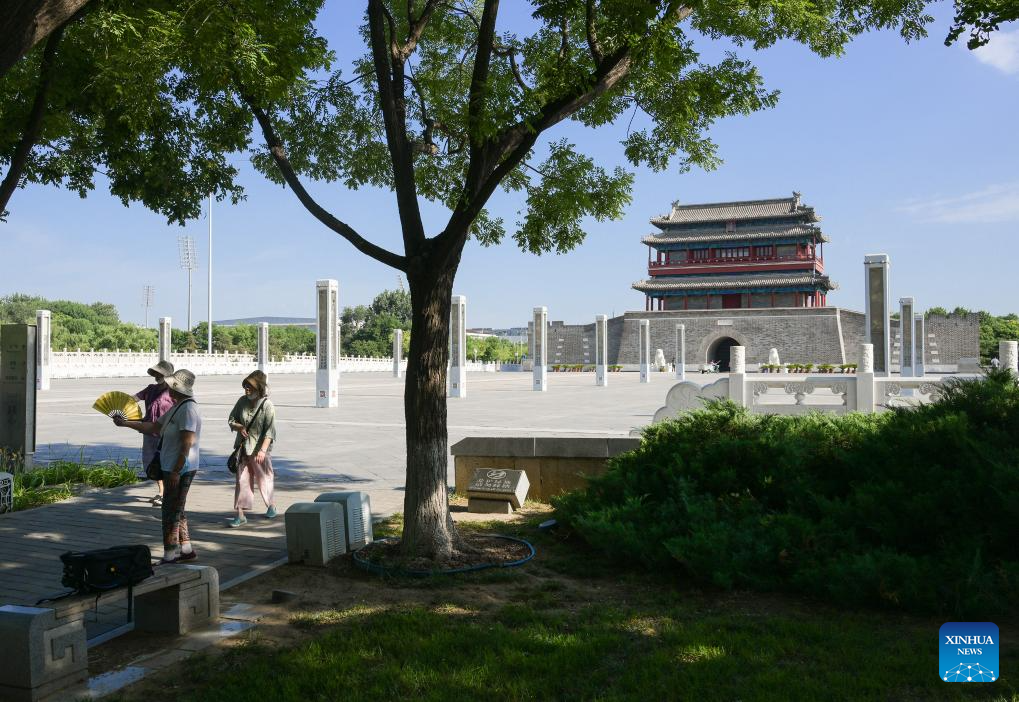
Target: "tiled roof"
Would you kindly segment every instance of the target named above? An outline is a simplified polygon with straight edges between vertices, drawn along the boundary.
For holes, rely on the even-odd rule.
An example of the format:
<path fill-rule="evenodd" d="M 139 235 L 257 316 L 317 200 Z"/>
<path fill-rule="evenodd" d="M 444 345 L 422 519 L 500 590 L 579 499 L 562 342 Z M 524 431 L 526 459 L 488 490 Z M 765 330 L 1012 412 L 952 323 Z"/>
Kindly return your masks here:
<path fill-rule="evenodd" d="M 838 285 L 825 276 L 815 276 L 799 273 L 791 274 L 745 275 L 696 276 L 680 277 L 662 277 L 636 282 L 631 287 L 642 292 L 688 291 L 718 289 L 741 289 L 761 287 L 795 287 L 810 285 L 827 290 L 837 289 Z"/>
<path fill-rule="evenodd" d="M 819 221 L 812 208 L 799 203 L 799 195 L 795 193 L 793 197 L 773 199 L 684 205 L 673 204 L 670 214 L 652 218 L 651 223 L 657 226 L 672 224 L 706 222 L 723 222 L 733 220 L 740 220 L 785 217 L 796 215 L 802 216 L 808 222 Z"/>
<path fill-rule="evenodd" d="M 803 225 L 793 225 L 784 229 L 777 229 L 773 227 L 758 227 L 738 229 L 732 232 L 703 229 L 680 231 L 668 231 L 661 233 L 652 233 L 642 238 L 642 243 L 652 245 L 657 244 L 680 243 L 697 243 L 752 241 L 815 236 L 818 243 L 826 243 L 830 241 L 819 228 Z"/>

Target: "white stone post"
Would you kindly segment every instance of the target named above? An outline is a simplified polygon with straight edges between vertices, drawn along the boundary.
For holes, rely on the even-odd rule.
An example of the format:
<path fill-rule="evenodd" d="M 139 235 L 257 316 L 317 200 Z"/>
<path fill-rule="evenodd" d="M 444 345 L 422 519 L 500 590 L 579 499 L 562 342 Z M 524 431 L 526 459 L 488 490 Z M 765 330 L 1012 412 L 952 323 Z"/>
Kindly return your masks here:
<path fill-rule="evenodd" d="M 650 348 L 649 320 L 644 319 L 639 320 L 638 331 L 639 353 L 640 383 L 650 383 L 650 367 L 651 363 Z"/>
<path fill-rule="evenodd" d="M 596 315 L 595 322 L 595 372 L 596 386 L 603 387 L 608 386 L 607 345 L 607 315 Z"/>
<path fill-rule="evenodd" d="M 899 318 L 900 334 L 900 376 L 905 378 L 914 376 L 914 360 L 915 352 L 913 340 L 914 336 L 913 321 L 914 300 L 912 297 L 902 297 L 900 301 L 900 314 Z"/>
<path fill-rule="evenodd" d="M 728 380 L 729 394 L 729 398 L 741 406 L 746 407 L 746 401 L 745 382 L 746 378 L 745 351 L 745 347 L 741 346 L 732 346 L 730 349 L 730 370 Z"/>
<path fill-rule="evenodd" d="M 547 307 L 542 306 L 533 308 L 533 354 L 533 391 L 547 392 Z"/>
<path fill-rule="evenodd" d="M 449 379 L 449 397 L 460 398 L 465 398 L 467 394 L 466 355 L 466 296 L 454 295 L 451 300 L 450 315 L 449 349 L 450 362 Z"/>
<path fill-rule="evenodd" d="M 859 360 L 856 377 L 857 390 L 856 394 L 857 402 L 856 410 L 865 413 L 873 413 L 875 409 L 875 383 L 874 360 L 874 344 L 864 343 L 860 345 Z"/>
<path fill-rule="evenodd" d="M 866 309 L 865 316 L 866 342 L 874 346 L 874 372 L 876 376 L 887 377 L 890 371 L 890 352 L 889 289 L 889 278 L 890 260 L 887 254 L 866 255 L 864 260 L 865 272 Z"/>
<path fill-rule="evenodd" d="M 0 324 L 0 356 L 3 360 L 3 372 L 0 377 L 0 448 L 23 455 L 26 470 L 32 467 L 36 443 L 37 374 L 36 370 L 37 348 L 37 326 L 25 324 Z"/>
<path fill-rule="evenodd" d="M 159 320 L 158 335 L 158 341 L 159 361 L 169 361 L 171 354 L 171 340 L 172 336 L 171 327 L 171 317 L 161 317 Z"/>
<path fill-rule="evenodd" d="M 339 367 L 338 362 L 339 348 L 338 283 L 335 279 L 324 279 L 316 281 L 316 345 L 317 353 L 316 376 L 316 407 L 329 408 L 338 406 Z"/>
<path fill-rule="evenodd" d="M 999 343 L 999 357 L 1000 367 L 1008 369 L 1015 375 L 1019 376 L 1019 342 L 1012 340 L 1001 340 Z"/>
<path fill-rule="evenodd" d="M 51 312 L 47 310 L 37 310 L 36 317 L 37 322 L 36 343 L 36 389 L 40 391 L 50 390 L 51 367 Z"/>
<path fill-rule="evenodd" d="M 925 377 L 925 348 L 926 344 L 925 323 L 924 314 L 914 312 L 913 334 L 914 340 L 914 375 L 917 377 Z"/>
<path fill-rule="evenodd" d="M 685 365 L 685 324 L 676 324 L 676 364 L 675 371 L 677 380 L 682 381 L 686 380 Z"/>
<path fill-rule="evenodd" d="M 264 373 L 267 369 L 269 360 L 269 327 L 268 323 L 263 322 L 258 324 L 257 335 L 256 360 L 257 368 Z"/>
<path fill-rule="evenodd" d="M 402 357 L 403 335 L 403 330 L 398 328 L 394 330 L 393 345 L 393 378 L 402 378 L 402 369 L 401 365 Z"/>

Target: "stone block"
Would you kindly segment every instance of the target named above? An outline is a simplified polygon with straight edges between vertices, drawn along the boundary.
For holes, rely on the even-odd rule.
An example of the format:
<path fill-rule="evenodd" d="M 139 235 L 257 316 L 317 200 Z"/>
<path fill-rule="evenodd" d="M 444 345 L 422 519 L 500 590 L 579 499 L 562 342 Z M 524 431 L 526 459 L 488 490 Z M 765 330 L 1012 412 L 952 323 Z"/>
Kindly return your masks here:
<path fill-rule="evenodd" d="M 452 455 L 530 457 L 535 455 L 534 451 L 535 441 L 534 437 L 467 437 L 449 447 Z"/>
<path fill-rule="evenodd" d="M 200 577 L 178 585 L 174 585 L 135 596 L 135 629 L 141 631 L 183 634 L 216 621 L 219 617 L 219 578 L 216 569 L 208 566 L 186 565 L 162 566 L 200 571 Z"/>
<path fill-rule="evenodd" d="M 87 680 L 87 657 L 85 629 L 80 619 L 69 621 L 57 619 L 54 609 L 7 605 L 0 608 L 0 637 L 4 650 L 4 664 L 0 669 L 0 699 L 16 702 L 32 702 L 52 693 Z"/>
<path fill-rule="evenodd" d="M 530 482 L 525 472 L 520 470 L 509 470 L 500 468 L 485 467 L 476 469 L 468 486 L 468 497 L 492 500 L 509 500 L 513 508 L 517 509 L 521 507 L 529 490 Z"/>
<path fill-rule="evenodd" d="M 509 501 L 503 500 L 496 500 L 470 497 L 468 501 L 468 511 L 475 513 L 510 514 L 513 512 L 513 506 Z"/>

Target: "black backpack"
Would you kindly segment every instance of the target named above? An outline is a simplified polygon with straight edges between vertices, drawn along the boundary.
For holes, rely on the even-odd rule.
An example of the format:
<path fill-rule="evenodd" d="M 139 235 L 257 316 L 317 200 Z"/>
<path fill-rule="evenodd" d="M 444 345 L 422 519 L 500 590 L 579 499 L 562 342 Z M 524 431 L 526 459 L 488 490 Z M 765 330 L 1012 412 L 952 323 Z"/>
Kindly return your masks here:
<path fill-rule="evenodd" d="M 100 593 L 120 587 L 135 585 L 153 575 L 150 550 L 147 545 L 126 545 L 84 552 L 69 551 L 60 556 L 63 566 L 62 585 L 73 589 L 78 593 Z"/>

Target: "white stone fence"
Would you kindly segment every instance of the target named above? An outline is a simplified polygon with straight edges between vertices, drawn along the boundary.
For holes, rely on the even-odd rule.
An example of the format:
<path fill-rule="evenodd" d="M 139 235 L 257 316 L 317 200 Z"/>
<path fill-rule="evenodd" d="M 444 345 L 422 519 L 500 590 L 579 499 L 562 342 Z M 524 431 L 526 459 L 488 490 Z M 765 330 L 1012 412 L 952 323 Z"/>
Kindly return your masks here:
<path fill-rule="evenodd" d="M 51 352 L 50 378 L 93 378 L 138 377 L 146 375 L 148 369 L 158 362 L 159 356 L 155 350 L 148 352 L 126 351 L 64 351 Z M 233 352 L 191 353 L 172 353 L 168 360 L 178 368 L 187 368 L 199 376 L 220 375 L 244 375 L 258 367 L 254 354 Z M 283 374 L 314 373 L 316 369 L 316 356 L 312 354 L 289 354 L 270 358 L 265 370 L 266 374 Z M 358 372 L 393 372 L 393 358 L 357 357 L 340 356 L 339 367 L 341 373 Z M 504 369 L 499 363 L 468 362 L 465 367 L 472 372 L 496 372 Z M 406 371 L 406 359 L 401 361 L 401 369 Z"/>
<path fill-rule="evenodd" d="M 949 378 L 964 376 L 912 377 L 891 376 L 878 378 L 873 371 L 873 346 L 863 343 L 860 354 L 861 362 L 857 374 L 827 374 L 807 375 L 785 374 L 752 374 L 746 372 L 744 347 L 732 347 L 730 365 L 732 369 L 729 375 L 703 387 L 691 381 L 678 382 L 667 393 L 665 405 L 656 412 L 653 421 L 660 421 L 686 411 L 703 408 L 706 401 L 712 399 L 729 399 L 755 413 L 792 415 L 820 411 L 837 413 L 858 412 L 871 413 L 928 402 L 937 398 Z M 1002 365 L 1018 375 L 1016 341 L 1005 341 L 1000 344 Z"/>

